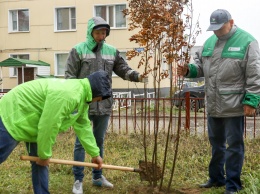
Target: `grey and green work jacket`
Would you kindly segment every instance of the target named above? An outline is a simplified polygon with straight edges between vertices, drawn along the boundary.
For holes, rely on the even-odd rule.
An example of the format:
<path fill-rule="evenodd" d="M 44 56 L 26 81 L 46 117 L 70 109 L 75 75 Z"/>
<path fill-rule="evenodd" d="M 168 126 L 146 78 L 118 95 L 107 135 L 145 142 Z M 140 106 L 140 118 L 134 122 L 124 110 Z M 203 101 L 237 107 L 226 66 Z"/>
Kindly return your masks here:
<path fill-rule="evenodd" d="M 205 77 L 205 89 L 207 112 L 210 117 L 232 117 L 244 115 L 243 105 L 246 104 L 256 108 L 258 106 L 260 97 L 260 55 L 258 43 L 253 36 L 246 32 L 236 26 L 233 26 L 230 32 L 226 36 L 218 37 L 215 35 L 211 36 L 204 44 L 202 48 L 195 54 L 194 64 L 189 64 L 189 71 L 186 77 Z"/>
<path fill-rule="evenodd" d="M 126 62 L 120 55 L 119 51 L 114 47 L 104 42 L 100 43 L 97 43 L 92 36 L 92 31 L 95 26 L 103 25 L 107 25 L 106 21 L 99 17 L 94 17 L 88 21 L 88 26 L 87 30 L 86 41 L 78 44 L 70 51 L 67 61 L 65 69 L 65 78 L 68 79 L 85 78 L 90 74 L 99 70 L 105 70 L 108 74 L 110 78 L 111 86 L 112 84 L 112 72 L 113 72 L 120 77 L 125 80 L 139 82 L 138 78 L 139 72 L 132 70 Z M 102 101 L 96 102 L 90 104 L 89 115 L 106 115 L 111 113 L 112 109 L 113 97 Z"/>

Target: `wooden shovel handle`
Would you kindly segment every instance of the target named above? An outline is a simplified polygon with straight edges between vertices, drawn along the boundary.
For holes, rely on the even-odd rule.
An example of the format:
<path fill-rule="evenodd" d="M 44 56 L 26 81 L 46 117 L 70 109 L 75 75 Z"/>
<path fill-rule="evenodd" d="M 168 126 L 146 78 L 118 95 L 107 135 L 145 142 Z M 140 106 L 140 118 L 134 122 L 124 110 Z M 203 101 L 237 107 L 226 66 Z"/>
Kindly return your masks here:
<path fill-rule="evenodd" d="M 98 165 L 94 163 L 81 162 L 77 161 L 66 160 L 58 159 L 54 159 L 50 158 L 50 163 L 61 164 L 70 165 L 79 166 L 90 167 L 94 167 L 92 168 L 98 167 Z M 140 169 L 135 169 L 135 168 L 119 166 L 111 165 L 102 164 L 102 168 L 107 169 L 116 170 L 127 171 L 136 172 L 140 172 Z M 31 161 L 36 162 L 38 159 L 38 157 L 32 156 L 25 156 L 24 155 L 20 156 L 20 159 L 23 160 Z"/>

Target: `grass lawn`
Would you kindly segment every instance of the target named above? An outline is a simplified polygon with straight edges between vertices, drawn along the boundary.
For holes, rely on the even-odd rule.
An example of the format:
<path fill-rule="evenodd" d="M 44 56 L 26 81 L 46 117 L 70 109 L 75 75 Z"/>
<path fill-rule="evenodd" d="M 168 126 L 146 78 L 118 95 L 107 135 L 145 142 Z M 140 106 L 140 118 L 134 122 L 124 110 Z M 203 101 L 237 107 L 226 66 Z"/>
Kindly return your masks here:
<path fill-rule="evenodd" d="M 197 194 L 201 193 L 206 194 L 222 194 L 225 188 L 199 189 L 197 185 L 207 180 L 207 170 L 210 157 L 210 146 L 206 137 L 186 136 L 183 134 L 180 139 L 178 157 L 172 181 L 170 193 Z M 27 161 L 20 161 L 19 156 L 23 154 L 27 155 L 24 143 L 22 141 L 6 161 L 0 165 L 0 194 L 33 194 L 32 187 L 30 169 L 30 163 Z M 143 137 L 135 134 L 125 135 L 112 133 L 108 133 L 106 137 L 105 146 L 105 154 L 104 163 L 114 165 L 138 168 L 139 160 L 144 160 Z M 141 181 L 139 173 L 104 169 L 104 174 L 108 180 L 114 184 L 114 189 L 105 189 L 92 186 L 91 181 L 91 168 L 85 168 L 84 189 L 84 193 L 89 194 L 151 194 L 164 193 L 159 192 L 157 188 L 152 188 L 147 181 Z M 244 194 L 260 194 L 260 139 L 253 139 L 251 140 L 245 140 L 246 153 L 242 175 L 244 189 L 239 193 Z M 71 165 L 50 164 L 50 183 L 49 185 L 51 194 L 70 194 L 74 180 Z M 73 146 L 75 138 L 73 130 L 67 132 L 59 135 L 53 150 L 53 158 L 60 159 L 73 160 Z M 169 180 L 172 163 L 174 152 L 174 142 L 176 139 L 173 135 L 170 140 L 171 144 L 168 151 L 165 175 L 163 185 L 163 191 L 167 188 Z M 158 162 L 163 161 L 165 142 L 165 135 L 160 133 L 158 141 Z M 147 139 L 147 145 L 148 161 L 151 161 L 151 151 L 153 147 L 153 135 Z M 86 161 L 90 162 L 90 158 L 87 154 Z M 157 184 L 160 185 L 160 180 Z"/>

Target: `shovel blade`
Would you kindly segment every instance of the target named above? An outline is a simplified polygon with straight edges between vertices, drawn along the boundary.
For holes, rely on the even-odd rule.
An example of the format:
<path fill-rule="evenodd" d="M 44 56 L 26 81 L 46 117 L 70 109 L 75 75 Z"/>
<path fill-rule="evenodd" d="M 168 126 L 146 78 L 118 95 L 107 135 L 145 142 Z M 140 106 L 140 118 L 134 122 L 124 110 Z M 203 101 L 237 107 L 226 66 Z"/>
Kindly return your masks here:
<path fill-rule="evenodd" d="M 146 162 L 142 160 L 139 161 L 139 166 L 140 172 L 139 172 L 141 180 L 142 181 L 154 181 L 159 180 L 162 176 L 161 168 L 158 166 L 157 166 L 151 162 Z"/>

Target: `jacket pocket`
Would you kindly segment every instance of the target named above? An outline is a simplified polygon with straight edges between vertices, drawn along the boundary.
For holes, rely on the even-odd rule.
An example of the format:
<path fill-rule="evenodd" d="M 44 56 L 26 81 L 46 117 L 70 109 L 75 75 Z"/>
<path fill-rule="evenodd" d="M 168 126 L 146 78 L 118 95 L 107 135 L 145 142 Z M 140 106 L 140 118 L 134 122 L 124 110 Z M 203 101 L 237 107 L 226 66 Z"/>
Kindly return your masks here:
<path fill-rule="evenodd" d="M 218 112 L 223 113 L 230 113 L 239 112 L 241 111 L 243 107 L 242 102 L 244 95 L 244 89 L 240 88 L 220 88 L 219 91 L 219 97 L 220 99 L 219 104 L 217 101 L 216 104 L 220 111 Z"/>
<path fill-rule="evenodd" d="M 112 75 L 114 65 L 114 61 L 112 60 L 104 60 L 104 70 L 109 74 L 110 78 Z"/>
<path fill-rule="evenodd" d="M 94 68 L 94 64 L 93 60 L 89 59 L 83 59 L 81 63 L 81 68 L 79 70 L 78 74 L 78 78 L 87 78 L 85 77 L 90 74 L 95 70 L 91 70 Z"/>
<path fill-rule="evenodd" d="M 108 109 L 108 110 L 112 108 L 112 104 L 113 100 L 111 96 L 110 98 L 103 100 L 99 102 L 99 107 L 102 112 L 105 111 L 106 113 L 107 109 Z"/>
<path fill-rule="evenodd" d="M 113 100 L 111 96 L 110 98 L 97 102 L 91 103 L 90 106 L 89 113 L 95 115 L 99 115 L 110 114 L 112 110 L 112 106 Z"/>

